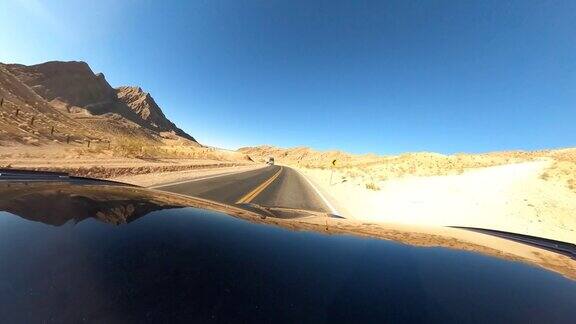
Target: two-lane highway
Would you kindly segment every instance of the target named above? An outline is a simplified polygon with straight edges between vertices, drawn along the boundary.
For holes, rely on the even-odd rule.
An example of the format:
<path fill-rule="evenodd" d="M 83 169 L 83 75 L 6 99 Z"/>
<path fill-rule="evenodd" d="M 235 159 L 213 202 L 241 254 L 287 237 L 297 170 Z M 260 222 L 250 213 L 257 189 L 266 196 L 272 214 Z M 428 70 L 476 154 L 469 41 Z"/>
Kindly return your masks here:
<path fill-rule="evenodd" d="M 285 207 L 302 209 L 325 212 L 334 212 L 331 208 L 304 177 L 295 170 L 285 166 L 269 166 L 264 168 L 203 179 L 197 179 L 185 182 L 157 187 L 157 189 L 213 200 L 229 204 L 253 203 L 263 206 Z"/>

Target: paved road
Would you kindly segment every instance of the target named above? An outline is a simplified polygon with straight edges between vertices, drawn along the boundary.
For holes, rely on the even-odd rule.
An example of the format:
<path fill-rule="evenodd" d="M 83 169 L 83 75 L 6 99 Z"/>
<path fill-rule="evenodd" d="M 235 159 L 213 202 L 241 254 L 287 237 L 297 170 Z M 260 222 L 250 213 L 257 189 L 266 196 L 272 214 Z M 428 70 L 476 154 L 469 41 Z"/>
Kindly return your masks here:
<path fill-rule="evenodd" d="M 303 176 L 291 168 L 283 166 L 270 166 L 264 168 L 220 176 L 202 180 L 192 180 L 188 182 L 159 187 L 157 189 L 204 198 L 229 204 L 244 203 L 253 203 L 264 206 L 286 207 L 325 212 L 332 212 L 315 190 Z"/>

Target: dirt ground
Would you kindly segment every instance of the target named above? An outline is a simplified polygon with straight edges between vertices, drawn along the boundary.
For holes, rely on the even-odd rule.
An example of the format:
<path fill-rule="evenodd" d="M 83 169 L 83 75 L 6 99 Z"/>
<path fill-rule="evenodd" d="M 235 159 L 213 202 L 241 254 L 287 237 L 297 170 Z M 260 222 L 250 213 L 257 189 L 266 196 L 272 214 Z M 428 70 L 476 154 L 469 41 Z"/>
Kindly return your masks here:
<path fill-rule="evenodd" d="M 412 176 L 387 180 L 375 181 L 376 190 L 367 188 L 363 179 L 353 178 L 339 171 L 335 171 L 330 184 L 331 170 L 300 168 L 301 172 L 307 176 L 334 200 L 346 216 L 362 221 L 386 223 L 439 226 L 461 226 L 494 229 L 543 237 L 567 242 L 576 243 L 576 194 L 562 183 L 544 180 L 541 176 L 554 162 L 546 160 L 534 161 L 466 170 L 460 174 L 440 176 Z"/>
<path fill-rule="evenodd" d="M 172 153 L 166 154 L 156 152 L 150 153 L 145 151 L 132 154 L 99 148 L 90 148 L 74 146 L 52 145 L 48 146 L 8 146 L 0 147 L 0 168 L 22 169 L 65 172 L 72 175 L 116 180 L 141 185 L 150 185 L 165 182 L 173 181 L 179 178 L 193 177 L 194 173 L 202 174 L 202 170 L 244 167 L 254 165 L 252 161 L 246 159 L 244 155 L 229 151 L 189 147 L 184 148 L 174 147 L 163 147 L 164 150 L 172 150 Z"/>

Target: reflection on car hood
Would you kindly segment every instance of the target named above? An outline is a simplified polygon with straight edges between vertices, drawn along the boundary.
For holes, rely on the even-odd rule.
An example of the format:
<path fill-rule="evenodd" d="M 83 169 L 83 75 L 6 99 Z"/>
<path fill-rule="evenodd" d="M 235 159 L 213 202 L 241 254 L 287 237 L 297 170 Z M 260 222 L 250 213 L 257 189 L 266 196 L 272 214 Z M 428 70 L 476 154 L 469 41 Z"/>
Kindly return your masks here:
<path fill-rule="evenodd" d="M 213 209 L 231 214 L 245 214 L 254 213 L 262 218 L 271 217 L 287 219 L 292 219 L 308 217 L 329 217 L 338 218 L 339 216 L 318 212 L 291 208 L 262 206 L 254 204 L 244 204 L 231 206 L 201 199 L 155 191 L 133 186 L 126 186 L 119 184 L 92 182 L 85 180 L 79 182 L 33 181 L 0 182 L 0 209 L 30 220 L 57 226 L 62 225 L 70 221 L 77 223 L 89 218 L 94 218 L 109 224 L 124 224 L 135 220 L 151 212 L 166 209 L 193 207 Z"/>
<path fill-rule="evenodd" d="M 288 219 L 317 218 L 338 218 L 342 219 L 343 217 L 336 215 L 323 212 L 307 210 L 300 209 L 287 207 L 277 206 L 264 206 L 252 203 L 248 203 L 246 204 L 237 204 L 236 206 L 243 208 L 243 209 L 253 211 L 260 214 L 261 218 L 271 217 L 275 218 Z"/>
<path fill-rule="evenodd" d="M 32 181 L 0 182 L 0 210 L 9 212 L 29 220 L 57 226 L 62 225 L 70 221 L 77 223 L 89 218 L 94 218 L 106 223 L 118 225 L 131 222 L 151 212 L 166 209 L 192 207 L 212 209 L 235 215 L 247 213 L 246 211 L 230 206 L 200 199 L 150 190 L 133 186 L 117 184 L 94 182 L 84 180 L 79 182 L 55 181 Z"/>
<path fill-rule="evenodd" d="M 330 217 L 325 214 L 278 207 L 234 206 L 136 187 L 92 182 L 58 181 L 0 182 L 0 311 L 5 322 L 61 322 L 96 321 L 106 322 L 215 321 L 261 321 L 310 322 L 343 321 L 403 322 L 524 321 L 556 322 L 569 321 L 576 316 L 576 282 L 570 269 L 574 264 L 570 258 L 516 243 L 455 229 L 445 229 L 477 236 L 488 241 L 482 244 L 419 231 L 414 232 Z M 427 246 L 423 248 L 389 242 L 378 238 L 392 239 L 406 243 Z"/>
<path fill-rule="evenodd" d="M 536 249 L 529 252 L 539 257 L 525 259 L 518 255 L 516 249 L 508 250 L 509 246 L 493 238 L 482 236 L 480 242 L 457 241 L 454 236 L 443 237 L 434 231 L 416 231 L 412 228 L 407 229 L 391 227 L 381 228 L 379 224 L 363 223 L 342 219 L 338 216 L 321 212 L 274 206 L 262 206 L 255 204 L 241 204 L 232 206 L 208 200 L 111 182 L 93 181 L 84 178 L 78 179 L 39 181 L 0 181 L 0 211 L 6 211 L 26 219 L 52 225 L 59 226 L 70 222 L 77 223 L 90 218 L 113 225 L 126 224 L 155 211 L 170 209 L 192 207 L 216 211 L 255 222 L 270 224 L 296 230 L 308 230 L 336 234 L 349 234 L 396 240 L 404 243 L 423 246 L 442 246 L 478 252 L 517 261 L 541 261 L 542 250 Z M 571 262 L 548 256 L 543 262 L 535 262 L 541 266 L 559 272 L 570 278 L 576 278 L 576 269 Z M 471 229 L 479 232 L 504 237 L 499 231 Z M 573 259 L 574 247 L 568 243 L 571 253 L 563 253 Z M 519 240 L 509 235 L 508 239 Z"/>

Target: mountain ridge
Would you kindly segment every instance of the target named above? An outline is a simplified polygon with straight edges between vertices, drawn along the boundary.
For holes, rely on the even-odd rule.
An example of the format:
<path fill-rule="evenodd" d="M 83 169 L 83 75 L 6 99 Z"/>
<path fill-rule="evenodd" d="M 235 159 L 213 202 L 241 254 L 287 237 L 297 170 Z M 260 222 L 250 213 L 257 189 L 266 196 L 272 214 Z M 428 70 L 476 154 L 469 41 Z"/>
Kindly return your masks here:
<path fill-rule="evenodd" d="M 186 138 L 193 141 L 197 141 L 194 138 L 179 128 L 171 121 L 167 118 L 150 93 L 143 91 L 141 87 L 133 86 L 122 86 L 115 88 L 117 98 L 131 108 L 133 112 L 140 116 L 143 120 L 147 121 L 150 127 L 158 129 L 160 131 L 174 131 L 176 135 Z"/>
<path fill-rule="evenodd" d="M 50 61 L 34 65 L 10 64 L 0 63 L 2 78 L 4 82 L 1 84 L 0 95 L 15 107 L 20 107 L 25 117 L 37 116 L 47 122 L 57 114 L 47 111 L 51 108 L 89 128 L 102 132 L 106 135 L 117 134 L 140 136 L 155 140 L 167 138 L 187 141 L 198 146 L 196 139 L 178 127 L 166 117 L 151 95 L 138 87 L 122 86 L 115 89 L 108 83 L 103 73 L 94 73 L 88 64 L 82 61 Z M 5 117 L 5 122 L 18 129 L 15 136 L 34 138 L 42 132 L 22 128 L 22 122 Z M 70 123 L 69 119 L 60 118 L 59 122 Z M 26 145 L 30 140 L 19 140 Z M 44 100 L 29 99 L 38 96 Z M 26 136 L 21 132 L 32 132 Z M 38 107 L 43 107 L 41 112 Z"/>

